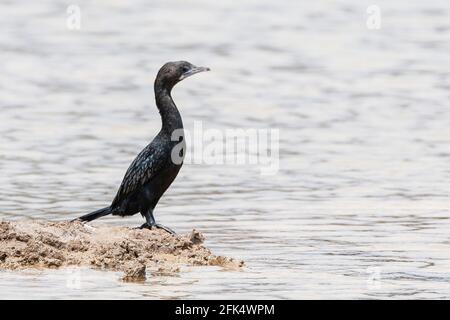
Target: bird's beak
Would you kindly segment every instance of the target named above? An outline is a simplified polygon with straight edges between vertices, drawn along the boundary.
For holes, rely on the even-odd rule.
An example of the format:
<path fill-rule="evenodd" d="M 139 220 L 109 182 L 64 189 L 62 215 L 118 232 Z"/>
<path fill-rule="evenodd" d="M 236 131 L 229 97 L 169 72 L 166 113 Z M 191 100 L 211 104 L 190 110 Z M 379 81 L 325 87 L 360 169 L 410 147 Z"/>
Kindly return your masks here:
<path fill-rule="evenodd" d="M 182 74 L 179 80 L 182 80 L 197 73 L 208 71 L 210 71 L 210 68 L 206 67 L 194 67 L 192 68 L 186 72 Z"/>

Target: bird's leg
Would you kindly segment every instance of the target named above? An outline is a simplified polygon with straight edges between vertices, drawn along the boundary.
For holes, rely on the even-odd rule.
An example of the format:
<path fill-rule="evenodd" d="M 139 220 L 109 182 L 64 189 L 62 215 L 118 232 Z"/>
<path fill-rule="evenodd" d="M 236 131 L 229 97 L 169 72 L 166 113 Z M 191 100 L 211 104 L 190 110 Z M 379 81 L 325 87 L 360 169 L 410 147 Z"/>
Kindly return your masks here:
<path fill-rule="evenodd" d="M 144 216 L 146 220 L 146 225 L 151 229 L 155 224 L 156 226 L 156 222 L 153 215 L 153 209 L 149 209 L 145 212 Z"/>
<path fill-rule="evenodd" d="M 153 210 L 151 209 L 149 209 L 144 211 L 143 216 L 145 217 L 146 221 L 146 222 L 139 227 L 134 228 L 137 229 L 145 229 L 147 228 L 151 230 L 154 225 L 155 227 L 156 223 L 153 214 Z"/>
<path fill-rule="evenodd" d="M 146 220 L 146 224 L 145 222 L 139 229 L 148 228 L 151 230 L 153 226 L 154 227 L 165 230 L 167 232 L 171 234 L 175 234 L 175 232 L 171 229 L 163 225 L 159 224 L 157 224 L 154 218 L 153 213 L 153 209 L 150 209 L 145 212 L 144 216 Z"/>

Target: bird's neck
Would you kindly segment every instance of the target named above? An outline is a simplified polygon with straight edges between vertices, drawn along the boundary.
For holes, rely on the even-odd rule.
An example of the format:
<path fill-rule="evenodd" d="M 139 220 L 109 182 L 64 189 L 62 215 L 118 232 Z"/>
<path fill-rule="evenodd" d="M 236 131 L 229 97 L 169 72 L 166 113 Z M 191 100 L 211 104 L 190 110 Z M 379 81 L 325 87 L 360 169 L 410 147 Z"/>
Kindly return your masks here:
<path fill-rule="evenodd" d="M 160 113 L 162 121 L 162 131 L 170 135 L 172 134 L 174 130 L 183 128 L 182 118 L 171 96 L 171 90 L 159 85 L 155 82 L 155 94 L 156 104 Z"/>

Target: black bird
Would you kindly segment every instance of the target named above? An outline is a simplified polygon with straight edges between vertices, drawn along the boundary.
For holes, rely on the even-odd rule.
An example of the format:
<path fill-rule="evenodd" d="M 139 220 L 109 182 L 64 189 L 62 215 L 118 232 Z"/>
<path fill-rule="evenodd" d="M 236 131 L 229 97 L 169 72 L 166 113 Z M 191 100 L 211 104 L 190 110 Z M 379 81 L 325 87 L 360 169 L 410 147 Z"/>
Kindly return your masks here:
<path fill-rule="evenodd" d="M 155 207 L 163 194 L 175 179 L 183 163 L 185 145 L 182 118 L 171 96 L 171 90 L 177 83 L 194 74 L 205 71 L 209 71 L 209 68 L 197 67 L 186 61 L 178 61 L 165 63 L 159 71 L 155 80 L 154 85 L 156 104 L 162 119 L 162 128 L 152 142 L 143 149 L 130 165 L 115 197 L 110 206 L 104 208 L 82 216 L 77 220 L 90 221 L 108 215 L 130 216 L 139 212 L 145 217 L 146 221 L 140 228 L 150 228 L 154 227 L 161 228 L 169 232 L 174 233 L 171 229 L 156 223 L 153 213 Z"/>

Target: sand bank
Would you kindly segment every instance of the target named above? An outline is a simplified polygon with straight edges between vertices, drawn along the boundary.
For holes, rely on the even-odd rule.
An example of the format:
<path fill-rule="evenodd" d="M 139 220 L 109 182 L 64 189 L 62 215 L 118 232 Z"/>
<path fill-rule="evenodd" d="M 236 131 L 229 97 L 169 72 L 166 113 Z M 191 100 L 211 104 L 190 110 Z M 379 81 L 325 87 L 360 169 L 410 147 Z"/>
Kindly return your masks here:
<path fill-rule="evenodd" d="M 134 229 L 123 227 L 116 227 L 99 224 L 84 224 L 80 222 L 60 222 L 29 220 L 21 220 L 12 222 L 0 221 L 0 269 L 8 269 L 13 270 L 31 268 L 56 268 L 68 266 L 89 266 L 94 268 L 120 271 L 124 272 L 123 281 L 144 281 L 147 273 L 160 274 L 180 272 L 180 266 L 219 266 L 224 268 L 237 270 L 241 268 L 244 263 L 231 258 L 213 255 L 210 250 L 203 245 L 204 236 L 194 229 L 190 234 L 178 235 L 172 235 L 162 230 Z"/>

